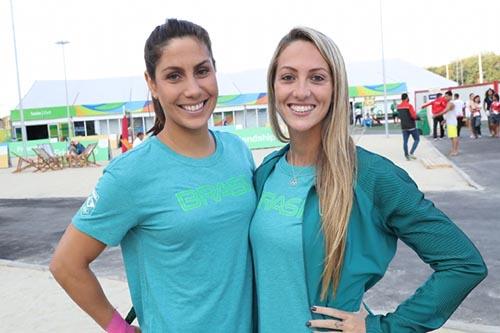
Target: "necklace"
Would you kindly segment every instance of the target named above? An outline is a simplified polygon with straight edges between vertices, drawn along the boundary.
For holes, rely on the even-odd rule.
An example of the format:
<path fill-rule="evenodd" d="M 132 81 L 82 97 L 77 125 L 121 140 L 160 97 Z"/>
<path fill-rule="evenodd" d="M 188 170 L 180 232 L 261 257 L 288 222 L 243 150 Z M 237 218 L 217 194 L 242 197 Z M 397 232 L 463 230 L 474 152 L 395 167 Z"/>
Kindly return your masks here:
<path fill-rule="evenodd" d="M 302 170 L 303 171 L 297 174 L 296 175 L 295 170 L 292 158 L 292 154 L 291 150 L 289 150 L 290 164 L 292 171 L 292 176 L 289 182 L 289 185 L 294 187 L 298 185 L 298 182 L 299 178 L 306 169 Z"/>

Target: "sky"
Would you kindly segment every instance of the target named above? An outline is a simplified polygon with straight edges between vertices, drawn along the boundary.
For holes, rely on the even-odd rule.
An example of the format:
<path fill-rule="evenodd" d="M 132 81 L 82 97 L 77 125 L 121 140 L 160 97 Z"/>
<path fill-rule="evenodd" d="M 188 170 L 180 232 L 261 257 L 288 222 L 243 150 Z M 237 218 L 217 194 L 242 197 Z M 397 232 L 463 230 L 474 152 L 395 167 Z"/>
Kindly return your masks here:
<path fill-rule="evenodd" d="M 35 80 L 64 80 L 62 49 L 56 42 L 62 39 L 71 42 L 65 46 L 66 74 L 68 80 L 136 76 L 141 76 L 144 71 L 143 49 L 145 41 L 153 29 L 167 18 L 173 17 L 190 20 L 204 27 L 210 33 L 218 71 L 224 73 L 266 68 L 278 41 L 294 26 L 304 25 L 317 29 L 330 36 L 338 45 L 347 63 L 380 60 L 382 52 L 379 5 L 381 1 L 385 59 L 400 59 L 419 66 L 441 65 L 459 58 L 476 55 L 481 52 L 494 52 L 500 55 L 500 0 L 457 1 L 453 0 L 341 0 L 254 0 L 250 1 L 222 0 L 12 0 L 16 35 L 21 94 L 26 95 Z M 18 103 L 18 95 L 10 0 L 0 0 L 0 117 L 7 115 Z"/>

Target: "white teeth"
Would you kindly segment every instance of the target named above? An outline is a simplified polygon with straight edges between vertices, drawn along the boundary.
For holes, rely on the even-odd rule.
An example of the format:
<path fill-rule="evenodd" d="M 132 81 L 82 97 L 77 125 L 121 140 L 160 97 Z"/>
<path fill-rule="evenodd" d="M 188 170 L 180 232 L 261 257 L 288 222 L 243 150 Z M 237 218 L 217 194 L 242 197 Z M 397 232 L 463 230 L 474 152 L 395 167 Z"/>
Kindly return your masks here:
<path fill-rule="evenodd" d="M 303 113 L 308 112 L 314 109 L 314 105 L 290 105 L 290 107 L 293 111 L 297 112 L 301 112 Z"/>
<path fill-rule="evenodd" d="M 202 102 L 194 105 L 181 105 L 182 108 L 187 111 L 192 112 L 196 112 L 203 108 L 204 103 Z"/>

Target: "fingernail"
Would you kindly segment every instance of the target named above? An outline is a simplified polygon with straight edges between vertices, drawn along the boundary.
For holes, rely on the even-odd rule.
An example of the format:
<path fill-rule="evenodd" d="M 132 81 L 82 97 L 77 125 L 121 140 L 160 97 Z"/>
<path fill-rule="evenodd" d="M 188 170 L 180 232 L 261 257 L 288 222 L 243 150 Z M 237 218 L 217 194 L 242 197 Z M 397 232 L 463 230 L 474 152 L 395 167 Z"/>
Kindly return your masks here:
<path fill-rule="evenodd" d="M 312 306 L 311 309 L 312 312 L 314 312 L 318 309 L 314 306 Z"/>
<path fill-rule="evenodd" d="M 311 325 L 310 321 L 307 321 L 306 324 L 307 327 L 310 327 Z"/>

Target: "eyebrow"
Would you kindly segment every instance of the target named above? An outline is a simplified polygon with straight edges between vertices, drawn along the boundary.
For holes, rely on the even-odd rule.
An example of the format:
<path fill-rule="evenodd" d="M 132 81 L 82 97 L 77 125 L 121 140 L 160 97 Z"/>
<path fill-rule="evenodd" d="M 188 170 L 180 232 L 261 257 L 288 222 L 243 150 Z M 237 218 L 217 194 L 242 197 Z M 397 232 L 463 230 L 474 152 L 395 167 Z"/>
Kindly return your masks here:
<path fill-rule="evenodd" d="M 183 71 L 184 69 L 180 67 L 176 66 L 169 66 L 161 70 L 161 74 L 162 73 L 168 70 L 177 71 Z M 204 65 L 210 63 L 210 59 L 206 59 L 201 62 L 195 65 L 194 68 L 199 68 L 199 67 Z"/>
<path fill-rule="evenodd" d="M 283 66 L 277 69 L 280 70 L 288 70 L 297 71 L 297 69 L 293 67 L 289 66 Z M 308 71 L 311 72 L 317 71 L 321 70 L 324 71 L 329 72 L 329 70 L 325 68 L 321 67 L 316 67 L 318 68 L 313 68 Z"/>

